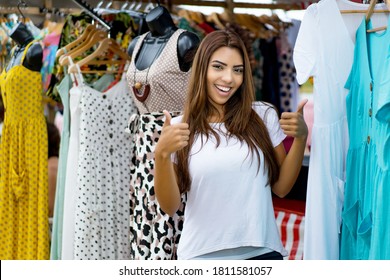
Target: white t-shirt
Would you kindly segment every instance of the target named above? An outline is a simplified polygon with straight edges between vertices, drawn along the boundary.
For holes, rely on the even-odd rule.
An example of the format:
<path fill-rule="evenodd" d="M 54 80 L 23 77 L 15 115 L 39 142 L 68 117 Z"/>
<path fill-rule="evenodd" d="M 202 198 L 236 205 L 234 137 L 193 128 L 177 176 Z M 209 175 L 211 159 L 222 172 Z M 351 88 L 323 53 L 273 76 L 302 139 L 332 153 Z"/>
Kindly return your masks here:
<path fill-rule="evenodd" d="M 203 141 L 203 147 L 199 136 L 195 141 L 192 148 L 189 163 L 189 169 L 192 180 L 191 188 L 187 195 L 187 202 L 185 212 L 183 229 L 178 247 L 178 259 L 191 259 L 211 253 L 223 250 L 229 250 L 222 254 L 224 258 L 236 259 L 254 257 L 243 247 L 256 247 L 248 250 L 257 253 L 261 249 L 266 248 L 263 252 L 275 251 L 279 252 L 285 257 L 288 252 L 283 248 L 275 219 L 270 186 L 267 184 L 268 176 L 264 169 L 264 162 L 263 155 L 260 151 L 261 159 L 259 173 L 256 155 L 251 159 L 248 146 L 234 137 L 227 138 L 220 132 L 221 140 L 220 146 L 216 148 L 215 138 L 211 135 L 208 141 Z M 285 137 L 279 125 L 279 120 L 275 110 L 271 109 L 266 110 L 270 107 L 257 101 L 253 107 L 266 124 L 274 147 L 280 144 Z M 226 132 L 225 124 L 213 123 L 212 126 Z M 172 123 L 179 123 L 182 116 L 172 119 Z"/>

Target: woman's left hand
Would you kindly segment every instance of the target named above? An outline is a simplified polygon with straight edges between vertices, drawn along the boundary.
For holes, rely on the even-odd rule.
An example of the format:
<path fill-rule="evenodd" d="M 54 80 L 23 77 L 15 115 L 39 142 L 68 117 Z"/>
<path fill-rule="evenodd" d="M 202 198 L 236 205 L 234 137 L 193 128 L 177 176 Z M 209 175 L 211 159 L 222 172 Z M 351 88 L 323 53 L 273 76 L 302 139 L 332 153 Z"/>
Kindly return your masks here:
<path fill-rule="evenodd" d="M 305 100 L 301 101 L 296 112 L 283 112 L 281 116 L 281 118 L 279 122 L 281 127 L 286 135 L 289 136 L 296 138 L 306 139 L 308 134 L 308 128 L 304 119 L 304 110 L 303 112 L 304 107 L 308 101 L 306 98 Z"/>

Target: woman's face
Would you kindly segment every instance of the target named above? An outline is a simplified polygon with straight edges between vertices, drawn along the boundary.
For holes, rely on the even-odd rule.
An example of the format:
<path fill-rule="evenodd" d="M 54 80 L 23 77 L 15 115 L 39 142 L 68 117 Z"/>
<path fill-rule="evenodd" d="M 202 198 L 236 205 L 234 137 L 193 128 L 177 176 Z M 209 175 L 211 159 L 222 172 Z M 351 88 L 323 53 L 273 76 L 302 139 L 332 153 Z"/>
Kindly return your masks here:
<path fill-rule="evenodd" d="M 207 93 L 209 100 L 218 110 L 223 117 L 223 108 L 225 104 L 243 83 L 244 73 L 244 64 L 243 59 L 239 51 L 235 48 L 221 47 L 214 52 L 210 59 L 207 71 Z"/>

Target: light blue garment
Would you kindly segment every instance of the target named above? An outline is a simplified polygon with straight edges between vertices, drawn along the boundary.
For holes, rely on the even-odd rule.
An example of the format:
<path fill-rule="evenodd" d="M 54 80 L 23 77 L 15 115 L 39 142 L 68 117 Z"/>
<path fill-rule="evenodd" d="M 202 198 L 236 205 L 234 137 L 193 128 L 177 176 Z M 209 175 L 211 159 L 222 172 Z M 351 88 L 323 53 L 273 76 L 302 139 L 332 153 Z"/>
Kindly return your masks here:
<path fill-rule="evenodd" d="M 64 194 L 64 187 L 66 171 L 68 149 L 70 132 L 69 99 L 69 91 L 72 85 L 72 81 L 69 74 L 66 74 L 61 82 L 57 87 L 63 106 L 63 126 L 61 136 L 58 166 L 56 188 L 55 200 L 53 216 L 50 259 L 57 260 L 61 259 L 62 237 L 63 206 Z"/>
<path fill-rule="evenodd" d="M 356 33 L 356 41 L 353 66 L 348 80 L 345 87 L 350 90 L 346 100 L 350 142 L 347 158 L 345 194 L 341 238 L 340 259 L 390 259 L 390 162 L 390 41 L 390 24 L 385 32 L 367 33 L 365 28 L 372 29 L 371 22 L 366 26 L 364 18 Z"/>
<path fill-rule="evenodd" d="M 62 251 L 63 214 L 64 204 L 64 197 L 68 152 L 70 132 L 70 117 L 69 92 L 72 85 L 72 81 L 69 74 L 66 74 L 61 82 L 57 87 L 63 106 L 63 129 L 61 134 L 61 138 L 59 156 L 56 190 L 53 219 L 51 243 L 51 249 L 50 258 L 53 260 L 57 260 L 61 259 Z M 114 75 L 110 74 L 105 74 L 100 79 L 93 83 L 92 87 L 99 91 L 104 91 L 115 79 Z M 66 68 L 63 73 L 67 73 Z"/>

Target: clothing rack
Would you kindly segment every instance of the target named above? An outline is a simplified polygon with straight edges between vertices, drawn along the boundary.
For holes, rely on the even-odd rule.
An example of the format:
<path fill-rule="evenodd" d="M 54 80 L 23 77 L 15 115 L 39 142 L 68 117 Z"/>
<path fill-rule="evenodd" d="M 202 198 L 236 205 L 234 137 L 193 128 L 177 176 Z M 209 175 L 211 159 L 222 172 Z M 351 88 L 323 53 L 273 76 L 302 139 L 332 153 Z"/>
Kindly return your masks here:
<path fill-rule="evenodd" d="M 69 8 L 51 8 L 31 7 L 21 7 L 20 10 L 22 11 L 23 15 L 42 15 L 50 13 L 53 14 L 63 16 L 74 13 L 77 13 L 81 10 Z M 17 7 L 6 7 L 0 6 L 0 14 L 4 15 L 11 14 L 20 14 L 19 11 Z"/>
<path fill-rule="evenodd" d="M 109 31 L 111 30 L 111 27 L 109 23 L 108 23 L 97 14 L 94 10 L 87 2 L 88 1 L 80 0 L 71 0 L 74 2 L 78 5 L 87 13 L 100 23 L 103 27 Z"/>
<path fill-rule="evenodd" d="M 267 4 L 257 3 L 250 3 L 250 0 L 247 2 L 235 2 L 234 0 L 216 1 L 191 0 L 190 0 L 162 0 L 159 2 L 163 5 L 167 6 L 170 11 L 173 5 L 184 5 L 201 6 L 220 7 L 224 8 L 232 13 L 234 8 L 247 8 L 270 9 L 282 9 L 287 11 L 290 10 L 302 10 L 303 6 L 299 3 L 271 3 Z M 138 2 L 146 3 L 150 3 L 150 0 L 142 0 Z M 116 0 L 122 2 L 127 0 Z"/>

